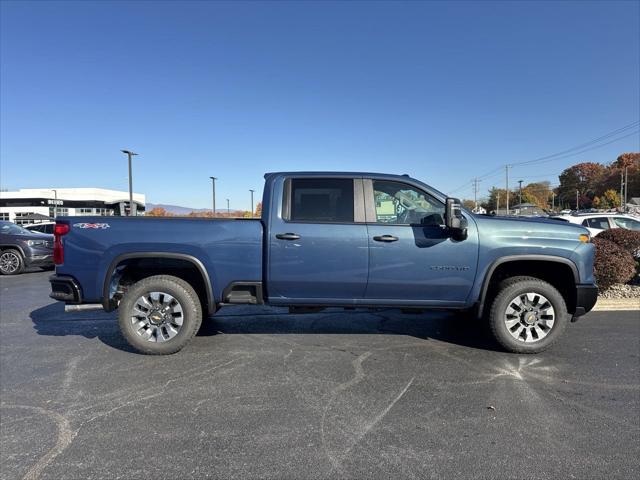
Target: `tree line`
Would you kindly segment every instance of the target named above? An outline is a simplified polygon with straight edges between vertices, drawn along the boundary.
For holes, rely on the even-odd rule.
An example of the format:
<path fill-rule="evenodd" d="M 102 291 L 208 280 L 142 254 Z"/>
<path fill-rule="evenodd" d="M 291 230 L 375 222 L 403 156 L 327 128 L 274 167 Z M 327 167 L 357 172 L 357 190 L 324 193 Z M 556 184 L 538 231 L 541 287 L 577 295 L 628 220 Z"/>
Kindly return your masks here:
<path fill-rule="evenodd" d="M 522 192 L 517 185 L 509 190 L 509 204 L 511 208 L 519 203 L 530 203 L 545 210 L 566 208 L 579 209 L 599 208 L 604 209 L 621 207 L 623 200 L 621 196 L 621 180 L 625 178 L 625 168 L 627 183 L 627 203 L 631 198 L 640 196 L 640 153 L 622 153 L 615 161 L 608 165 L 592 162 L 583 162 L 567 168 L 559 176 L 559 185 L 554 187 L 547 181 L 530 183 L 522 186 Z M 489 195 L 478 204 L 489 211 L 502 210 L 506 209 L 506 189 L 494 187 L 489 190 Z M 474 202 L 466 199 L 464 203 L 473 209 Z"/>
<path fill-rule="evenodd" d="M 176 214 L 169 212 L 163 208 L 157 207 L 149 211 L 145 212 L 145 216 L 168 217 L 214 218 L 213 212 L 209 210 L 192 211 L 187 214 Z M 230 210 L 229 212 L 225 211 L 217 211 L 215 217 L 216 218 L 249 218 L 253 217 L 250 211 L 242 210 Z M 262 213 L 262 202 L 258 202 L 256 206 L 256 210 L 253 215 L 256 218 L 260 217 Z"/>

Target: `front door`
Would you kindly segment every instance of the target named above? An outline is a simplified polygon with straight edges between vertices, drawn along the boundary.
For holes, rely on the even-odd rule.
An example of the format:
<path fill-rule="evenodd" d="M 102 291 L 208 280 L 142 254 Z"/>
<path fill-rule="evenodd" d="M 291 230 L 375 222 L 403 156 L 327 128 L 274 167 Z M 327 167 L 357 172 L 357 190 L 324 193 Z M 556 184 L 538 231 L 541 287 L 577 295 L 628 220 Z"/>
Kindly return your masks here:
<path fill-rule="evenodd" d="M 362 179 L 305 177 L 286 179 L 281 187 L 283 194 L 282 209 L 272 208 L 268 244 L 269 248 L 268 271 L 268 296 L 271 303 L 295 304 L 350 303 L 364 297 L 368 270 L 368 251 L 367 228 L 364 222 Z"/>
<path fill-rule="evenodd" d="M 444 203 L 424 191 L 420 187 L 399 181 L 374 180 L 364 180 L 370 264 L 369 277 L 365 298 L 373 303 L 398 303 L 406 300 L 407 304 L 446 305 L 460 305 L 464 303 L 473 285 L 477 267 L 478 243 L 475 222 L 469 218 L 468 237 L 463 240 L 454 240 L 448 235 L 444 225 Z"/>

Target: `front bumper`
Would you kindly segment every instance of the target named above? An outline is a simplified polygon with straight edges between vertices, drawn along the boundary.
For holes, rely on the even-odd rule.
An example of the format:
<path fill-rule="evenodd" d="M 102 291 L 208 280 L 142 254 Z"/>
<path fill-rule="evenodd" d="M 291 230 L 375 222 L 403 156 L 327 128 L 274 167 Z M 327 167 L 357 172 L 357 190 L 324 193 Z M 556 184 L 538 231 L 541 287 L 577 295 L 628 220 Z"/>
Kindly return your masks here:
<path fill-rule="evenodd" d="M 45 254 L 43 255 L 34 255 L 25 258 L 25 262 L 26 266 L 31 267 L 48 267 L 54 265 L 53 254 Z"/>
<path fill-rule="evenodd" d="M 82 290 L 73 277 L 67 276 L 52 275 L 49 279 L 51 286 L 51 290 L 50 297 L 56 300 L 63 301 L 70 304 L 78 304 L 82 303 Z"/>
<path fill-rule="evenodd" d="M 579 317 L 591 311 L 597 301 L 598 291 L 598 287 L 594 284 L 578 284 L 576 287 L 576 306 L 572 321 L 575 321 Z"/>

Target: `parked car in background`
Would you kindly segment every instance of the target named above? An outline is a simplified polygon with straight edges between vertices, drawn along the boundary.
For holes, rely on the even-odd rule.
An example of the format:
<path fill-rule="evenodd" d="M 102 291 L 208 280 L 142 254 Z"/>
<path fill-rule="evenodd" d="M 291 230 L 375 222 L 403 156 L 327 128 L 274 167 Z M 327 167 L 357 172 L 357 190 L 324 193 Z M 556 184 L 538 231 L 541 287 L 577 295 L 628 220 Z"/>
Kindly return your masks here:
<path fill-rule="evenodd" d="M 24 226 L 27 230 L 53 235 L 54 231 L 55 222 L 47 222 L 43 223 L 28 225 Z"/>
<path fill-rule="evenodd" d="M 571 223 L 579 224 L 587 228 L 594 237 L 603 231 L 612 228 L 622 228 L 636 231 L 640 231 L 640 219 L 631 215 L 616 213 L 590 213 L 584 214 L 563 216 L 562 218 Z"/>
<path fill-rule="evenodd" d="M 0 221 L 0 274 L 5 275 L 13 275 L 21 273 L 27 267 L 53 268 L 53 235 L 50 235 L 31 231 L 7 221 Z"/>

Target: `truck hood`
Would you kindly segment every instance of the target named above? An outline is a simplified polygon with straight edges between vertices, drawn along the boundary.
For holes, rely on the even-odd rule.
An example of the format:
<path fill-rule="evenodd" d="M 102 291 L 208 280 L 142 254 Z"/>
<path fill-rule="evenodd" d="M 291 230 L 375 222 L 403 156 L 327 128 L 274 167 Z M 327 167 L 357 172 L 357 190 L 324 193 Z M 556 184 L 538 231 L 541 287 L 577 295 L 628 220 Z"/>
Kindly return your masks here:
<path fill-rule="evenodd" d="M 553 238 L 566 239 L 571 238 L 577 241 L 580 234 L 589 234 L 589 231 L 583 226 L 576 224 L 543 218 L 507 217 L 500 217 L 480 215 L 472 215 L 479 229 L 484 232 L 507 233 L 511 235 L 522 235 L 547 238 Z"/>

